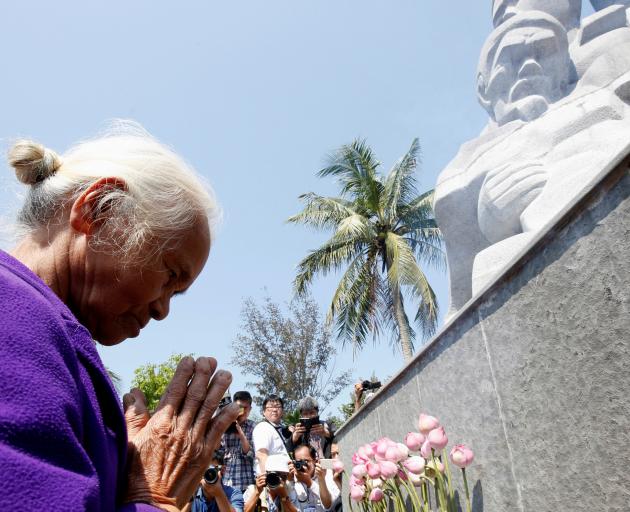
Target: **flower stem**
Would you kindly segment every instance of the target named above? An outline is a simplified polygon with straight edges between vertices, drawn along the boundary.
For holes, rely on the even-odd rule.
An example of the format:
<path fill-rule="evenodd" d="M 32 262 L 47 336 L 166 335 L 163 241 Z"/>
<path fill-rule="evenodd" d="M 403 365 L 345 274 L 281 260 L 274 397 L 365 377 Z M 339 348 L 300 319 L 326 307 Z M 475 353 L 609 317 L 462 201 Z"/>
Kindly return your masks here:
<path fill-rule="evenodd" d="M 448 462 L 448 457 L 445 453 L 442 458 L 446 470 L 447 478 L 448 489 L 449 499 L 449 504 L 448 508 L 450 512 L 456 512 L 455 502 L 452 481 L 452 477 L 450 469 Z"/>
<path fill-rule="evenodd" d="M 464 485 L 466 497 L 466 511 L 469 512 L 472 510 L 471 505 L 469 491 L 465 468 L 462 468 L 462 470 Z"/>

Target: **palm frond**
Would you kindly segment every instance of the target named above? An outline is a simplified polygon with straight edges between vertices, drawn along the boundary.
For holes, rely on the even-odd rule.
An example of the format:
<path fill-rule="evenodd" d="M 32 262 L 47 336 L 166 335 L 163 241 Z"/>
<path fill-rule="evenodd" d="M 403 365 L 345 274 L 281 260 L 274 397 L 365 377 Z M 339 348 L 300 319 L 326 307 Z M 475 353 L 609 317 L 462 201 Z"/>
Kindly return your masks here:
<path fill-rule="evenodd" d="M 287 222 L 312 226 L 318 229 L 331 228 L 336 228 L 345 218 L 358 214 L 352 202 L 340 198 L 332 197 L 325 197 L 311 192 L 298 197 L 305 205 L 303 210 L 299 213 L 287 219 Z"/>
<path fill-rule="evenodd" d="M 405 287 L 412 297 L 420 302 L 416 315 L 415 320 L 419 325 L 424 336 L 427 337 L 435 332 L 438 315 L 438 307 L 435 294 L 426 277 L 418 265 L 410 246 L 404 238 L 394 233 L 388 232 L 385 241 L 387 260 L 387 273 L 388 281 L 393 291 Z"/>
<path fill-rule="evenodd" d="M 406 205 L 417 194 L 415 174 L 419 156 L 420 148 L 419 140 L 416 137 L 413 141 L 409 150 L 392 168 L 385 181 L 383 193 L 381 199 L 384 212 L 387 219 L 392 220 L 397 218 L 399 206 Z"/>
<path fill-rule="evenodd" d="M 353 197 L 355 201 L 374 211 L 378 209 L 380 194 L 383 187 L 377 174 L 377 169 L 380 164 L 375 158 L 371 149 L 363 139 L 357 139 L 350 144 L 343 146 L 330 157 L 329 165 L 317 173 L 319 177 L 333 176 L 339 179 L 341 186 L 341 196 L 349 195 Z"/>
<path fill-rule="evenodd" d="M 383 287 L 382 300 L 383 307 L 382 311 L 383 325 L 385 329 L 391 332 L 390 343 L 395 352 L 401 349 L 401 328 L 406 330 L 409 335 L 409 340 L 413 351 L 416 334 L 410 323 L 406 312 L 403 307 L 401 318 L 402 326 L 397 318 L 394 301 L 395 294 L 398 294 L 400 300 L 404 304 L 400 288 L 393 289 L 388 282 L 388 286 Z"/>
<path fill-rule="evenodd" d="M 299 295 L 305 293 L 313 278 L 318 274 L 326 275 L 328 272 L 333 271 L 350 262 L 358 255 L 362 248 L 360 242 L 354 237 L 346 237 L 342 238 L 333 236 L 332 238 L 319 248 L 310 252 L 298 265 L 298 271 L 294 281 L 294 286 L 295 292 Z"/>

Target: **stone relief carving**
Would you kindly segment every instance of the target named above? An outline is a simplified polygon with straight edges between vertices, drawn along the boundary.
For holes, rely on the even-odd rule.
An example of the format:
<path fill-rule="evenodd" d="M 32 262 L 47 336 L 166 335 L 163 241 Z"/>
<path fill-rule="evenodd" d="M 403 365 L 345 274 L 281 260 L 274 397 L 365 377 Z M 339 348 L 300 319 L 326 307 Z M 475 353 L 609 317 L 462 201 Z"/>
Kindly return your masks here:
<path fill-rule="evenodd" d="M 630 2 L 592 1 L 596 13 L 580 21 L 581 2 L 577 0 L 494 0 L 492 12 L 495 28 L 482 48 L 478 69 L 477 95 L 490 118 L 487 126 L 477 138 L 462 145 L 457 155 L 441 173 L 436 186 L 435 212 L 444 236 L 449 264 L 451 301 L 448 316 L 452 315 L 509 263 L 523 247 L 630 143 L 630 30 L 627 6 Z"/>

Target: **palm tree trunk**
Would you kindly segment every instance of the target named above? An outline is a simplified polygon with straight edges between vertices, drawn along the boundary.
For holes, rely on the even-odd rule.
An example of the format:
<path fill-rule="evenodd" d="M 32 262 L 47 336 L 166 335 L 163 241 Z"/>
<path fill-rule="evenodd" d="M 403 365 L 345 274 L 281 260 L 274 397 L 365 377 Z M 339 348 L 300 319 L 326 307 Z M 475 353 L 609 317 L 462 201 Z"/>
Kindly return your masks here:
<path fill-rule="evenodd" d="M 410 361 L 413 355 L 412 348 L 411 338 L 407 322 L 405 316 L 403 300 L 402 295 L 399 289 L 392 290 L 394 313 L 398 327 L 400 338 L 400 343 L 403 356 L 406 363 Z"/>

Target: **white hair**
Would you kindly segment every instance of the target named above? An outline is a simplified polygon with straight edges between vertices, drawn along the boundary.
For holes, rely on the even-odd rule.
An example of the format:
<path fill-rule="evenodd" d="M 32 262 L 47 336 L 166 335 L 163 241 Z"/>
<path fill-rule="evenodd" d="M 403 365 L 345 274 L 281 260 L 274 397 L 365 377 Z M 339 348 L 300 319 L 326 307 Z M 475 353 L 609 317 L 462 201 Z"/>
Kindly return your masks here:
<path fill-rule="evenodd" d="M 91 240 L 92 245 L 122 256 L 126 260 L 146 260 L 158 252 L 176 245 L 180 236 L 200 217 L 206 216 L 213 237 L 215 228 L 220 218 L 220 210 L 211 187 L 180 157 L 149 134 L 136 122 L 118 120 L 101 136 L 77 144 L 61 156 L 34 141 L 20 140 L 9 150 L 8 159 L 20 181 L 31 186 L 18 216 L 19 228 L 27 234 L 47 226 L 67 209 L 78 196 L 99 179 L 108 177 L 119 178 L 125 182 L 126 188 L 110 187 L 100 196 L 94 208 L 100 227 Z"/>

